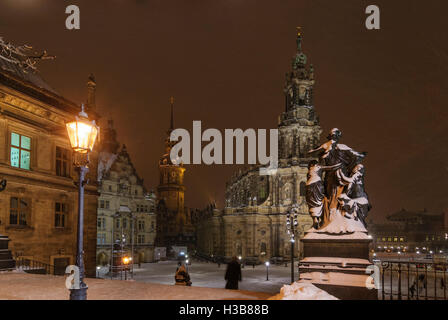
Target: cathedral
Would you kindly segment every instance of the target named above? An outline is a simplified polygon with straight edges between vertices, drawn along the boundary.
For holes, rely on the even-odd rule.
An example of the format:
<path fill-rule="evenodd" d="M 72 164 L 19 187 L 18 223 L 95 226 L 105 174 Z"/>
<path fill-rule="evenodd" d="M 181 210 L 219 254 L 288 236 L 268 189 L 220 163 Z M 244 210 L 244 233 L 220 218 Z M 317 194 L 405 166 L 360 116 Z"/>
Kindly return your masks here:
<path fill-rule="evenodd" d="M 157 188 L 157 197 L 159 201 L 157 208 L 157 232 L 156 245 L 160 248 L 164 248 L 163 252 L 166 252 L 167 256 L 173 255 L 177 247 L 183 247 L 192 248 L 195 239 L 194 232 L 194 227 L 191 222 L 191 212 L 184 204 L 185 195 L 184 176 L 186 169 L 182 163 L 178 164 L 172 162 L 170 156 L 171 148 L 177 143 L 174 141 L 170 141 L 170 135 L 174 128 L 174 120 L 173 111 L 174 99 L 171 97 L 171 112 L 170 125 L 165 142 L 165 152 L 159 161 L 159 184 Z"/>
<path fill-rule="evenodd" d="M 285 212 L 294 204 L 300 208 L 298 237 L 300 238 L 312 225 L 305 199 L 305 188 L 309 161 L 315 159 L 307 152 L 317 146 L 322 132 L 313 102 L 314 73 L 313 66 L 307 64 L 307 57 L 302 50 L 302 35 L 299 31 L 297 35 L 297 51 L 292 60 L 292 70 L 287 73 L 284 87 L 285 107 L 278 120 L 279 140 L 279 167 L 275 174 L 267 176 L 258 174 L 260 166 L 255 165 L 245 169 L 241 169 L 233 175 L 226 185 L 226 206 L 222 212 L 212 204 L 196 218 L 197 242 L 197 250 L 200 254 L 212 257 L 221 257 L 227 259 L 233 256 L 239 256 L 246 261 L 263 262 L 271 259 L 284 260 L 291 256 L 289 237 L 287 233 Z M 300 245 L 296 245 L 295 257 L 300 255 Z"/>

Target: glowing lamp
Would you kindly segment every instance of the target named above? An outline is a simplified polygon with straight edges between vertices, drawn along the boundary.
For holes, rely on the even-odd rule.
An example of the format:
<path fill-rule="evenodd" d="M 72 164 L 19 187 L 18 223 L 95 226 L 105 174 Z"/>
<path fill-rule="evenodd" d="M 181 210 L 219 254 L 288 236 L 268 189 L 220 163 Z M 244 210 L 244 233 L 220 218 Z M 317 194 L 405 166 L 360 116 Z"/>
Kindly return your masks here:
<path fill-rule="evenodd" d="M 99 129 L 94 120 L 92 121 L 88 120 L 88 115 L 84 111 L 84 105 L 82 105 L 82 111 L 75 118 L 75 120 L 65 124 L 66 126 L 72 149 L 76 152 L 83 153 L 87 153 L 93 150 L 96 139 L 98 135 Z"/>
<path fill-rule="evenodd" d="M 131 258 L 125 257 L 121 260 L 123 260 L 123 264 L 127 265 L 128 263 L 129 265 L 130 259 Z"/>

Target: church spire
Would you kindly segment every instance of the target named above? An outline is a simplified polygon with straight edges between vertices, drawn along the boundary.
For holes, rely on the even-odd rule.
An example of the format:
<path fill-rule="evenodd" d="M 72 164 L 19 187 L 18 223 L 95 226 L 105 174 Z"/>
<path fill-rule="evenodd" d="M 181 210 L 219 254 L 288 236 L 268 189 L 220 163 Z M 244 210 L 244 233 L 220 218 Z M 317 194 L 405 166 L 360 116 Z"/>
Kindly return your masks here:
<path fill-rule="evenodd" d="M 96 81 L 94 75 L 91 73 L 88 78 L 87 85 L 87 109 L 88 111 L 97 109 L 96 108 L 96 97 L 95 99 L 96 91 Z"/>
<path fill-rule="evenodd" d="M 300 27 L 296 27 L 297 31 L 297 41 L 296 39 L 297 45 L 297 52 L 302 52 L 302 46 L 301 48 L 302 42 L 302 27 L 298 26 Z"/>
<path fill-rule="evenodd" d="M 302 49 L 303 33 L 302 27 L 297 27 L 296 41 L 297 45 L 297 50 L 292 59 L 292 70 L 286 73 L 286 79 L 284 88 L 285 98 L 285 109 L 287 120 L 296 121 L 296 115 L 292 113 L 288 114 L 289 111 L 294 110 L 298 107 L 309 107 L 313 106 L 313 89 L 315 81 L 314 80 L 314 69 L 313 65 L 307 65 L 307 57 Z M 310 118 L 314 118 L 314 116 L 310 114 Z M 284 122 L 285 119 L 280 121 Z"/>

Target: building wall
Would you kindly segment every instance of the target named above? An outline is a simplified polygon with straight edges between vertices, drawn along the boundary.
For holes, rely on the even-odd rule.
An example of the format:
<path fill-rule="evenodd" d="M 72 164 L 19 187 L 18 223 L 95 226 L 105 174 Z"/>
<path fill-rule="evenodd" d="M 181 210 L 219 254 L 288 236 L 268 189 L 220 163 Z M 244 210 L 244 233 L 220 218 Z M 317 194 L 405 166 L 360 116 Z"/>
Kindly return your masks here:
<path fill-rule="evenodd" d="M 54 264 L 56 258 L 66 258 L 74 264 L 76 251 L 78 207 L 78 191 L 73 182 L 77 175 L 73 167 L 71 150 L 65 127 L 65 122 L 74 119 L 75 113 L 81 111 L 70 105 L 64 109 L 34 98 L 5 84 L 0 84 L 0 177 L 8 180 L 6 190 L 0 193 L 0 233 L 11 237 L 10 248 L 15 256 L 24 256 L 43 263 Z M 85 187 L 85 199 L 84 244 L 86 272 L 88 276 L 95 276 L 96 226 L 96 209 L 97 203 L 96 182 L 96 154 L 91 154 L 92 167 L 88 176 L 92 182 Z M 30 164 L 29 169 L 17 168 L 11 165 L 11 132 L 31 138 Z M 15 225 L 10 223 L 12 197 L 24 199 L 28 204 L 26 225 Z M 67 150 L 68 157 L 67 161 L 68 171 L 65 177 L 56 175 L 56 146 Z M 65 227 L 57 227 L 55 223 L 55 203 L 63 203 L 67 206 Z M 49 100 L 64 104 L 61 99 L 50 95 Z M 48 93 L 41 93 L 46 98 Z"/>
<path fill-rule="evenodd" d="M 121 238 L 125 238 L 124 246 L 125 254 L 131 255 L 133 246 L 135 263 L 154 261 L 154 245 L 156 234 L 156 197 L 154 193 L 147 193 L 142 181 L 138 176 L 127 152 L 124 146 L 121 151 L 116 154 L 105 152 L 100 153 L 99 179 L 100 177 L 98 208 L 98 218 L 97 225 L 98 229 L 97 242 L 97 263 L 105 265 L 110 263 L 112 246 L 112 241 L 121 244 Z M 127 208 L 130 212 L 125 212 L 122 208 Z"/>
<path fill-rule="evenodd" d="M 444 225 L 444 213 L 432 213 L 424 211 L 408 211 L 404 209 L 388 216 L 386 223 L 371 223 L 369 226 L 369 232 L 373 238 L 373 249 L 377 252 L 416 252 L 427 253 L 431 251 L 436 253 L 443 252 L 448 252 L 448 229 Z"/>

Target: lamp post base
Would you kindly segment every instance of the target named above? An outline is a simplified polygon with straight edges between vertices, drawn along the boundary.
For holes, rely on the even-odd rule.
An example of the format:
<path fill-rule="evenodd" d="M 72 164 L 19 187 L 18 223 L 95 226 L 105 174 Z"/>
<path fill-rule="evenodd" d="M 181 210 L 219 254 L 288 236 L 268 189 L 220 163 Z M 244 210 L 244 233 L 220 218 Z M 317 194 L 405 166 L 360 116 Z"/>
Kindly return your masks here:
<path fill-rule="evenodd" d="M 84 284 L 84 287 L 80 286 L 82 287 L 79 289 L 70 289 L 70 300 L 87 300 L 87 291 L 88 287 Z"/>

